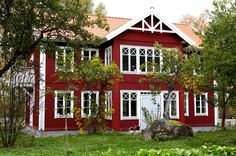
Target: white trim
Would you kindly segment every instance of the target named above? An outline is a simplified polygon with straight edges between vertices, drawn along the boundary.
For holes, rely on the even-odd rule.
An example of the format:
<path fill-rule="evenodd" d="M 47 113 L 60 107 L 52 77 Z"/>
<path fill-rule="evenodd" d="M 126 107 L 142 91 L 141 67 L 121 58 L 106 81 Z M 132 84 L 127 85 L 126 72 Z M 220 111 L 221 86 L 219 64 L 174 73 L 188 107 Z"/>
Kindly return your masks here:
<path fill-rule="evenodd" d="M 152 60 L 154 60 L 156 56 L 155 56 L 154 52 L 155 54 L 155 47 L 145 46 L 141 46 L 125 45 L 120 45 L 120 71 L 125 74 L 146 74 L 148 72 L 146 68 L 147 68 L 146 66 L 144 73 L 142 70 L 141 72 L 140 65 L 140 55 L 141 57 L 139 50 L 141 49 L 145 49 L 145 63 L 147 63 L 147 56 L 146 52 L 149 48 L 150 49 L 153 51 L 152 58 Z M 128 54 L 125 56 L 128 56 L 128 70 L 130 71 L 123 71 L 123 58 L 122 49 L 124 48 L 128 48 Z M 130 51 L 131 47 L 132 48 L 136 49 L 136 69 L 135 71 L 131 71 L 131 56 L 132 56 L 129 51 Z M 163 59 L 161 53 L 161 51 L 159 56 L 160 60 L 160 67 L 162 64 Z"/>
<path fill-rule="evenodd" d="M 141 110 L 140 105 L 140 101 L 141 93 L 145 92 L 150 93 L 152 92 L 149 90 L 120 90 L 120 119 L 123 120 L 140 120 L 140 112 Z M 123 100 L 122 94 L 125 92 L 129 92 L 127 93 L 133 92 L 137 94 L 137 116 L 135 117 L 123 117 L 123 107 L 122 98 Z M 176 94 L 176 111 L 177 115 L 172 117 L 170 113 L 170 118 L 173 119 L 179 119 L 179 91 L 176 91 L 176 90 L 172 92 Z M 160 95 L 161 104 L 160 102 L 161 108 L 161 116 L 163 119 L 164 107 L 164 96 L 163 98 L 164 93 L 168 93 L 168 91 L 164 90 L 162 90 L 159 95 Z M 170 109 L 171 111 L 171 107 L 170 105 Z"/>
<path fill-rule="evenodd" d="M 169 115 L 171 119 L 179 119 L 179 91 L 173 91 L 171 92 L 176 94 L 176 116 L 172 116 L 171 113 L 171 108 L 172 110 L 171 105 L 171 104 L 170 102 L 169 111 Z M 168 93 L 168 91 L 161 91 L 161 95 L 162 97 L 161 101 L 163 108 L 164 109 L 164 93 Z M 164 110 L 163 111 L 164 114 Z"/>
<path fill-rule="evenodd" d="M 191 45 L 196 45 L 196 43 L 185 34 L 177 28 L 174 24 L 170 23 L 162 16 L 156 10 L 152 9 L 151 8 L 148 12 L 139 18 L 131 20 L 120 27 L 109 33 L 104 37 L 108 40 L 108 41 L 112 39 L 128 29 L 129 29 L 134 25 L 139 22 L 142 21 L 142 28 L 139 30 L 144 31 L 145 31 L 144 26 L 145 21 L 143 20 L 147 17 L 151 15 L 151 16 L 155 16 L 157 18 L 163 23 L 166 25 L 173 31 L 178 35 L 184 40 Z M 164 30 L 162 30 L 162 25 L 161 23 L 161 28 L 160 32 L 164 32 Z M 154 31 L 153 29 L 152 31 Z"/>
<path fill-rule="evenodd" d="M 82 118 L 86 117 L 86 114 L 83 113 L 84 105 L 84 96 L 82 96 L 86 93 L 90 94 L 89 95 L 89 112 L 88 116 L 92 115 L 91 114 L 91 108 L 90 110 L 91 101 L 91 94 L 94 93 L 96 94 L 96 103 L 99 104 L 99 91 L 82 91 L 81 94 L 81 116 Z"/>
<path fill-rule="evenodd" d="M 107 107 L 110 109 L 112 109 L 112 91 L 106 91 L 105 94 L 105 104 L 106 106 L 105 111 L 110 111 L 106 109 L 108 108 Z M 110 102 L 110 106 L 109 107 L 108 99 L 107 95 L 109 94 L 111 99 L 110 100 L 111 104 Z M 112 120 L 112 113 L 111 116 L 107 116 L 106 119 L 111 120 Z"/>
<path fill-rule="evenodd" d="M 38 120 L 39 120 L 38 125 L 38 130 L 40 130 L 40 131 L 45 129 L 45 94 L 46 82 L 45 84 L 46 78 L 46 58 L 45 49 L 42 48 L 44 47 L 40 47 L 40 70 L 39 68 L 40 73 L 39 90 L 39 111 L 38 109 L 39 113 Z"/>
<path fill-rule="evenodd" d="M 104 60 L 106 60 L 104 62 L 106 66 L 109 65 L 112 63 L 112 46 L 110 46 L 105 49 L 105 53 L 104 53 Z M 107 58 L 107 57 L 109 57 Z M 107 56 L 108 55 L 108 56 Z M 110 59 L 109 59 L 110 58 Z"/>
<path fill-rule="evenodd" d="M 185 106 L 185 96 L 186 96 L 186 105 L 185 107 L 184 105 L 184 108 L 186 107 L 186 112 L 185 111 L 184 116 L 189 116 L 189 92 L 184 92 L 184 103 Z"/>
<path fill-rule="evenodd" d="M 120 116 L 121 120 L 139 120 L 140 118 L 139 113 L 140 115 L 139 111 L 140 113 L 140 99 L 139 101 L 140 97 L 140 92 L 135 90 L 120 90 Z M 130 96 L 131 94 L 132 93 L 136 93 L 136 107 L 137 107 L 136 109 L 137 113 L 136 111 L 136 116 L 131 116 L 131 100 L 130 98 L 128 99 L 129 103 L 129 115 L 128 117 L 124 117 L 123 114 L 123 94 L 124 92 L 129 93 Z"/>
<path fill-rule="evenodd" d="M 29 101 L 29 114 L 30 112 L 29 117 L 29 126 L 33 127 L 33 116 L 35 104 L 35 89 L 33 86 L 33 90 L 32 95 L 29 95 L 30 100 Z"/>
<path fill-rule="evenodd" d="M 196 94 L 194 94 L 194 115 L 197 116 L 208 116 L 208 100 L 207 102 L 208 98 L 208 93 L 204 93 L 199 95 L 205 95 L 206 105 L 206 113 L 201 113 L 203 112 L 197 113 L 196 110 Z M 202 111 L 202 107 L 201 96 L 200 97 L 200 111 Z"/>
<path fill-rule="evenodd" d="M 73 118 L 73 113 L 71 110 L 70 115 L 64 115 L 66 114 L 60 115 L 58 115 L 57 112 L 57 97 L 58 93 L 64 93 L 62 94 L 70 93 L 71 95 L 71 100 L 70 98 L 71 104 L 71 109 L 74 108 L 74 99 L 73 101 L 74 97 L 74 91 L 70 90 L 55 90 L 54 106 L 54 119 L 61 118 L 67 118 L 65 117 L 69 118 Z M 66 106 L 64 96 L 63 97 L 63 114 L 65 110 L 64 110 Z"/>
<path fill-rule="evenodd" d="M 218 124 L 219 115 L 218 117 L 219 114 L 217 113 L 219 113 L 218 104 L 218 96 L 217 92 L 214 92 L 214 98 L 217 99 L 216 103 L 214 103 L 215 107 L 214 108 L 214 122 L 216 127 Z M 215 86 L 217 86 L 217 83 L 214 79 L 213 84 Z"/>
<path fill-rule="evenodd" d="M 91 60 L 92 59 L 91 52 L 91 51 L 95 51 L 96 53 L 96 57 L 100 56 L 99 55 L 99 49 L 93 48 L 85 48 L 87 49 L 82 49 L 81 54 L 81 60 L 84 60 L 84 51 L 88 51 L 89 53 L 89 58 L 87 59 Z"/>
<path fill-rule="evenodd" d="M 55 59 L 55 72 L 61 71 L 66 72 L 73 72 L 74 70 L 74 52 L 72 48 L 63 46 L 59 46 L 59 48 L 63 50 L 63 67 L 64 69 L 59 69 L 57 65 L 58 55 L 58 51 L 55 52 L 55 56 L 56 54 Z M 66 49 L 68 48 L 72 49 L 72 54 L 71 67 L 69 71 L 65 71 L 66 67 L 65 69 L 66 66 Z"/>

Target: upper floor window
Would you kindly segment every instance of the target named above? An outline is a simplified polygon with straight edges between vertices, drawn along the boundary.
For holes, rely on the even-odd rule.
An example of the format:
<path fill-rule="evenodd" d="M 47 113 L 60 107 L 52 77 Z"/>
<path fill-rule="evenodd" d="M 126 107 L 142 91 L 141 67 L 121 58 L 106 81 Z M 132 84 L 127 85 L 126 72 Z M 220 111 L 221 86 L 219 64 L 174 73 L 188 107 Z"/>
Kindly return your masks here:
<path fill-rule="evenodd" d="M 207 97 L 207 93 L 203 93 L 205 94 L 195 94 L 194 97 L 195 115 L 198 116 L 207 116 L 208 114 L 208 108 Z"/>
<path fill-rule="evenodd" d="M 66 117 L 66 116 L 70 118 L 73 118 L 73 114 L 71 110 L 72 110 L 73 106 L 73 98 L 74 94 L 73 91 L 55 91 L 55 118 L 59 118 Z"/>
<path fill-rule="evenodd" d="M 170 118 L 179 118 L 179 107 L 178 100 L 178 96 L 177 92 L 172 92 L 171 95 L 170 103 L 169 108 L 169 114 Z M 164 103 L 164 111 L 165 109 L 168 97 L 168 93 L 164 93 L 163 95 Z"/>
<path fill-rule="evenodd" d="M 189 116 L 189 94 L 190 93 L 186 92 L 184 94 L 184 114 L 185 116 Z"/>
<path fill-rule="evenodd" d="M 110 65 L 112 62 L 112 47 L 111 46 L 105 49 L 105 58 L 104 56 L 105 61 L 105 65 Z"/>
<path fill-rule="evenodd" d="M 158 65 L 160 68 L 161 64 L 161 58 L 160 51 L 156 50 L 152 47 L 147 47 L 129 46 L 121 46 L 121 70 L 124 72 L 138 73 L 145 72 L 151 72 L 155 70 L 154 66 L 152 65 Z"/>
<path fill-rule="evenodd" d="M 71 72 L 73 71 L 74 56 L 74 52 L 71 48 L 65 47 L 59 47 L 59 48 L 56 52 L 56 56 L 55 67 L 56 71 Z"/>
<path fill-rule="evenodd" d="M 90 49 L 92 48 L 83 50 L 82 49 L 81 56 L 82 54 L 81 59 L 84 60 L 92 60 L 92 58 L 96 56 L 97 58 L 99 55 L 99 50 L 97 49 Z"/>
<path fill-rule="evenodd" d="M 122 114 L 122 118 L 137 118 L 137 93 L 135 92 L 130 92 L 126 91 L 121 93 L 122 100 L 122 104 L 121 108 L 122 108 L 121 112 Z"/>

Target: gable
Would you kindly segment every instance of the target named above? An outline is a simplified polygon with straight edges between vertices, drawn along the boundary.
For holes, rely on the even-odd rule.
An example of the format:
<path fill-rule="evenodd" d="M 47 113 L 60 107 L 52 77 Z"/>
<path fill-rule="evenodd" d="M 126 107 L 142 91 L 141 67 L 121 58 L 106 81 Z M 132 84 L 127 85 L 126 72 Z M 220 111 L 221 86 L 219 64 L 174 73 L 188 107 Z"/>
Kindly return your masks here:
<path fill-rule="evenodd" d="M 112 31 L 105 35 L 105 39 L 108 41 L 112 39 L 122 33 L 127 30 L 134 30 L 143 31 L 148 31 L 152 33 L 156 32 L 163 33 L 174 33 L 176 34 L 189 44 L 192 45 L 197 45 L 195 41 L 191 39 L 191 38 L 181 31 L 173 24 L 168 22 L 165 18 L 161 16 L 153 9 L 152 9 L 143 16 L 139 18 L 132 20 L 129 21 L 120 27 Z"/>

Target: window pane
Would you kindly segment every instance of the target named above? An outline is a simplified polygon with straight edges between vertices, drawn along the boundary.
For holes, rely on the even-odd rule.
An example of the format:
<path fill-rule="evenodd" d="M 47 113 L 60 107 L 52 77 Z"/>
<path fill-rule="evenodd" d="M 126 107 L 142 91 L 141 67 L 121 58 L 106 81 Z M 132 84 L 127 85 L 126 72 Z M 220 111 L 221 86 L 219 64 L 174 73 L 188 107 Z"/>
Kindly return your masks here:
<path fill-rule="evenodd" d="M 94 93 L 92 94 L 91 95 L 91 103 L 96 103 L 96 94 Z"/>
<path fill-rule="evenodd" d="M 73 53 L 72 49 L 67 48 L 66 50 L 65 57 L 65 67 L 66 71 L 71 71 L 72 67 L 73 59 Z"/>
<path fill-rule="evenodd" d="M 64 51 L 61 49 L 60 48 L 57 52 L 57 56 L 56 65 L 58 70 L 63 70 L 64 68 Z"/>
<path fill-rule="evenodd" d="M 172 116 L 176 116 L 177 114 L 176 101 L 171 101 L 171 114 Z"/>
<path fill-rule="evenodd" d="M 57 108 L 57 114 L 59 115 L 63 115 L 63 108 Z"/>
<path fill-rule="evenodd" d="M 125 117 L 129 116 L 129 101 L 127 101 L 123 100 L 123 116 Z"/>
<path fill-rule="evenodd" d="M 88 93 L 84 93 L 83 97 L 84 95 L 84 100 L 89 100 L 89 94 Z"/>
<path fill-rule="evenodd" d="M 200 113 L 200 107 L 197 107 L 196 109 L 196 113 Z"/>
<path fill-rule="evenodd" d="M 96 51 L 91 51 L 91 59 L 96 56 Z"/>
<path fill-rule="evenodd" d="M 145 72 L 145 56 L 140 56 L 140 68 L 142 72 Z"/>
<path fill-rule="evenodd" d="M 65 111 L 66 115 L 70 115 L 71 113 L 71 108 L 66 108 L 66 113 Z"/>
<path fill-rule="evenodd" d="M 136 71 L 136 56 L 131 56 L 131 71 Z"/>
<path fill-rule="evenodd" d="M 137 116 L 137 101 L 135 100 L 136 101 L 131 101 L 131 116 Z"/>
<path fill-rule="evenodd" d="M 84 108 L 83 112 L 84 110 L 84 114 L 89 115 L 89 108 Z"/>
<path fill-rule="evenodd" d="M 88 60 L 89 58 L 89 51 L 84 51 L 84 55 L 83 56 L 84 60 Z"/>
<path fill-rule="evenodd" d="M 153 71 L 152 57 L 153 56 L 148 56 L 147 59 L 147 63 L 148 61 L 147 66 L 147 71 L 149 72 Z"/>
<path fill-rule="evenodd" d="M 121 56 L 124 58 L 122 58 L 123 60 L 122 64 L 123 62 L 123 68 L 122 66 L 123 71 L 128 71 L 128 56 L 123 56 L 125 55 Z"/>

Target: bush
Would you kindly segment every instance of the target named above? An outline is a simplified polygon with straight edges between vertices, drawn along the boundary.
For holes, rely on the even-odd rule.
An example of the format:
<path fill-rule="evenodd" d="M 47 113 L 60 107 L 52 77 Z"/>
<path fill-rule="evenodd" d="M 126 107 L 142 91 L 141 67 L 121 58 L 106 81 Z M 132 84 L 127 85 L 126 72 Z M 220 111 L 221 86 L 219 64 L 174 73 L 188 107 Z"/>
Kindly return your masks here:
<path fill-rule="evenodd" d="M 150 149 L 149 150 L 145 149 L 140 149 L 138 153 L 138 156 L 191 156 L 189 155 L 194 156 L 232 156 L 236 155 L 236 148 L 230 147 L 221 146 L 213 145 L 204 145 L 200 148 L 196 149 L 181 149 L 177 148 L 173 149 L 162 149 L 158 150 Z"/>

